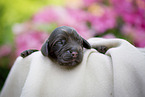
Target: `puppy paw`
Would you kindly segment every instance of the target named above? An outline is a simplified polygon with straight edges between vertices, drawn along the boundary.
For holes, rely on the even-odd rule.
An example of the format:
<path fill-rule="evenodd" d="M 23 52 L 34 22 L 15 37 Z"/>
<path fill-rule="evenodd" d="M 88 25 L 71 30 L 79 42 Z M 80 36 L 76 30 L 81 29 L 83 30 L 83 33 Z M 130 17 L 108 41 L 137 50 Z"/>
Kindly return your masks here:
<path fill-rule="evenodd" d="M 96 50 L 101 53 L 105 54 L 108 49 L 106 46 L 99 46 L 94 48 L 96 49 Z"/>
<path fill-rule="evenodd" d="M 38 51 L 39 50 L 35 50 L 29 49 L 31 50 L 26 50 L 21 53 L 21 57 L 25 58 L 26 57 L 34 52 Z"/>

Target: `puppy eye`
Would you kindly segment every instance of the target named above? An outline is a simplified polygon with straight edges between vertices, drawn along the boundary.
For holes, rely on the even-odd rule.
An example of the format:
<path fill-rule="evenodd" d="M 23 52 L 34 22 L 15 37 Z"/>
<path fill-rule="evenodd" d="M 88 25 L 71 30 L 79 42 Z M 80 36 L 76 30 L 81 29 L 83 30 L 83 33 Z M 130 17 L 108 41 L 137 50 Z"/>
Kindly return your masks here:
<path fill-rule="evenodd" d="M 59 44 L 64 45 L 65 44 L 65 40 L 61 40 L 56 43 L 58 46 Z"/>
<path fill-rule="evenodd" d="M 56 43 L 58 44 L 62 44 L 64 43 L 60 41 L 58 42 Z"/>

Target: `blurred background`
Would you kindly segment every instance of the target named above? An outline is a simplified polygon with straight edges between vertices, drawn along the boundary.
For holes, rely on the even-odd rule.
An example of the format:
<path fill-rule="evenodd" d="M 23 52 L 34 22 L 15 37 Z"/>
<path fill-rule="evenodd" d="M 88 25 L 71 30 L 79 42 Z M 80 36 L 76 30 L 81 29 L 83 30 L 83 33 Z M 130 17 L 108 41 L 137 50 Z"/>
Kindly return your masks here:
<path fill-rule="evenodd" d="M 116 38 L 120 38 L 128 40 L 132 44 L 137 47 L 145 47 L 145 0 L 0 0 L 0 91 L 8 74 L 14 62 L 21 52 L 27 49 L 40 49 L 43 42 L 48 38 L 50 34 L 56 27 L 61 26 L 70 26 L 75 28 L 80 35 L 86 39 L 93 37 Z"/>

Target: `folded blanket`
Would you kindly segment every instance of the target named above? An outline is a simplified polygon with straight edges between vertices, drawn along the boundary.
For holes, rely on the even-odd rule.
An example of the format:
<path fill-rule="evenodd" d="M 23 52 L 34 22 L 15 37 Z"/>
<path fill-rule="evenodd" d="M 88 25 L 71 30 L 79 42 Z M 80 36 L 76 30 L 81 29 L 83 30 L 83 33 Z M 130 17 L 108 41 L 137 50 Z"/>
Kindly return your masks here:
<path fill-rule="evenodd" d="M 145 49 L 139 49 L 135 47 L 126 41 L 121 39 L 108 39 L 96 38 L 92 38 L 88 40 L 92 47 L 102 46 L 100 45 L 107 46 L 109 49 L 105 54 L 101 54 L 94 49 L 85 50 L 83 59 L 82 63 L 74 68 L 66 68 L 53 63 L 49 58 L 42 55 L 40 51 L 32 54 L 25 58 L 18 57 L 13 66 L 9 74 L 2 91 L 0 97 L 145 97 Z"/>

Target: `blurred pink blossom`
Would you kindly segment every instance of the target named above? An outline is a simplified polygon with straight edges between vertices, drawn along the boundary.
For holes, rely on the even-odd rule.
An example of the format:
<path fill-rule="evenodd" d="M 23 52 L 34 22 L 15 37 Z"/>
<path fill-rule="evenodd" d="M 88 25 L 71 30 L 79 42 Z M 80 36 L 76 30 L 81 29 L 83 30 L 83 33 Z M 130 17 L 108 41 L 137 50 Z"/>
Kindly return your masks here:
<path fill-rule="evenodd" d="M 64 25 L 74 27 L 77 31 L 83 38 L 87 39 L 94 36 L 94 32 L 88 27 L 86 23 L 87 23 L 88 16 L 87 18 L 88 14 L 88 13 L 83 10 L 79 9 L 77 9 L 67 8 L 67 12 L 69 16 L 71 19 L 72 22 L 73 20 L 72 24 L 70 21 L 69 23 L 69 20 L 64 22 L 66 23 L 62 25 Z"/>
<path fill-rule="evenodd" d="M 107 34 L 103 36 L 103 38 L 110 39 L 110 38 L 114 38 L 116 37 L 112 34 Z"/>
<path fill-rule="evenodd" d="M 124 22 L 131 23 L 129 24 L 136 26 L 134 27 L 140 28 L 145 30 L 145 20 L 144 22 L 145 18 L 145 14 L 139 11 L 139 10 L 137 11 L 129 14 L 125 13 L 127 14 L 124 14 L 123 19 L 126 21 Z"/>
<path fill-rule="evenodd" d="M 21 34 L 22 33 L 28 32 L 33 29 L 35 29 L 32 27 L 36 24 L 32 24 L 29 20 L 29 22 L 21 23 L 16 23 L 12 28 L 14 34 L 17 35 Z"/>
<path fill-rule="evenodd" d="M 135 45 L 135 46 L 140 47 L 145 47 L 145 33 L 144 29 L 136 28 L 129 24 L 125 24 L 122 29 L 122 31 L 125 35 L 130 36 L 130 37 L 133 41 Z"/>
<path fill-rule="evenodd" d="M 110 1 L 112 4 L 117 13 L 121 15 L 121 14 L 125 13 L 129 13 L 133 12 L 134 8 L 132 5 L 133 0 L 110 0 Z"/>
<path fill-rule="evenodd" d="M 90 32 L 92 31 L 87 27 L 87 26 L 85 22 L 86 18 L 86 12 L 82 10 L 70 8 L 54 7 L 48 7 L 39 12 L 35 14 L 32 20 L 32 21 L 37 24 L 41 23 L 40 24 L 44 22 L 45 23 L 55 23 L 59 26 L 69 26 L 73 27 L 77 30 L 80 35 L 86 39 L 87 39 L 93 36 L 95 34 Z"/>
<path fill-rule="evenodd" d="M 145 10 L 145 0 L 135 0 L 136 5 L 137 3 L 138 8 L 144 12 Z"/>
<path fill-rule="evenodd" d="M 135 46 L 140 47 L 145 47 L 145 32 L 141 30 L 137 30 L 138 32 L 137 34 L 136 32 L 135 43 L 134 41 L 135 45 Z"/>
<path fill-rule="evenodd" d="M 36 49 L 40 50 L 41 46 L 45 40 L 46 38 L 47 40 L 48 35 L 44 33 L 39 32 L 35 32 L 31 31 L 28 33 L 24 33 L 20 34 L 17 38 L 16 36 L 16 50 L 17 48 L 16 52 L 17 50 L 17 55 L 20 55 L 21 52 L 25 50 L 32 49 Z"/>
<path fill-rule="evenodd" d="M 0 48 L 0 57 L 6 56 L 10 54 L 12 50 L 12 47 L 9 45 L 5 44 L 6 45 L 2 45 Z"/>
<path fill-rule="evenodd" d="M 140 46 L 141 47 L 145 46 L 145 33 L 144 35 L 145 29 L 145 21 L 144 23 L 145 18 L 144 9 L 139 8 L 134 5 L 134 1 L 132 0 L 110 0 L 112 5 L 108 6 L 103 4 L 103 3 L 99 2 L 103 0 L 83 0 L 83 1 L 85 5 L 84 8 L 86 9 L 80 8 L 74 8 L 50 6 L 44 8 L 37 12 L 28 23 L 24 23 L 23 25 L 18 25 L 14 27 L 14 32 L 18 33 L 17 37 L 16 39 L 17 49 L 17 55 L 18 55 L 23 51 L 27 49 L 40 49 L 42 44 L 44 41 L 48 36 L 45 32 L 49 32 L 48 29 L 51 29 L 50 32 L 54 30 L 56 27 L 63 26 L 69 26 L 75 28 L 78 33 L 84 38 L 87 39 L 96 35 L 102 34 L 103 33 L 108 30 L 113 28 L 120 29 L 120 28 L 116 28 L 117 23 L 117 17 L 121 17 L 125 23 L 121 24 L 123 25 L 122 32 L 126 35 L 131 35 L 134 42 L 136 46 Z M 105 38 L 113 38 L 116 37 L 112 34 L 108 34 L 103 36 Z M 38 29 L 44 27 L 45 24 L 45 31 L 40 29 Z M 55 24 L 55 26 L 50 26 L 51 24 Z M 23 32 L 21 33 L 18 32 Z"/>
<path fill-rule="evenodd" d="M 122 18 L 125 23 L 124 22 L 122 30 L 124 34 L 131 37 L 135 45 L 141 47 L 145 47 L 145 6 L 143 9 L 143 7 L 145 4 L 145 2 L 142 0 L 111 0 L 113 7 L 115 11 L 118 15 L 118 16 Z"/>
<path fill-rule="evenodd" d="M 112 8 L 111 10 L 111 8 L 99 5 L 98 6 L 100 7 L 99 10 L 103 10 L 98 14 L 96 16 L 96 13 L 91 13 L 88 18 L 88 20 L 91 24 L 92 28 L 93 29 L 97 32 L 95 33 L 104 33 L 106 30 L 114 28 L 116 25 L 116 15 L 113 10 Z"/>
<path fill-rule="evenodd" d="M 97 1 L 102 1 L 100 0 L 83 0 L 84 6 L 89 6 L 93 4 L 99 2 Z"/>
<path fill-rule="evenodd" d="M 138 28 L 140 29 L 140 28 L 145 30 L 145 20 L 144 22 L 145 18 L 145 9 L 143 10 L 139 8 L 139 4 L 138 7 L 136 4 L 135 6 L 135 1 L 137 0 L 111 0 L 113 5 L 114 9 L 118 15 L 122 17 L 125 22 L 131 25 L 133 25 Z"/>
<path fill-rule="evenodd" d="M 89 13 L 81 9 L 78 9 L 68 8 L 66 9 L 70 17 L 75 19 L 75 21 L 84 23 L 84 25 L 87 19 L 88 19 L 88 15 Z"/>
<path fill-rule="evenodd" d="M 44 8 L 37 13 L 33 16 L 32 21 L 36 23 L 38 22 L 42 23 L 46 23 L 57 22 L 57 21 L 59 18 L 58 14 L 57 16 L 58 12 L 57 14 L 55 10 L 57 8 L 54 7 L 46 7 Z"/>

